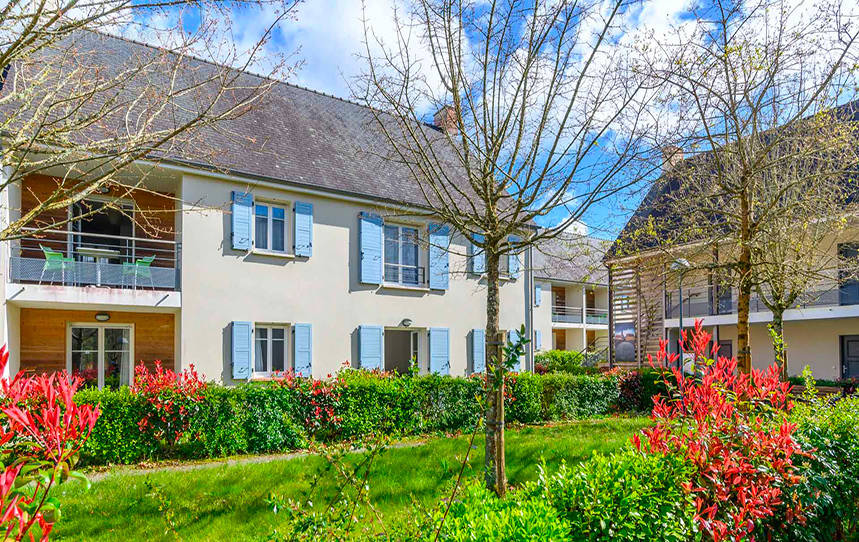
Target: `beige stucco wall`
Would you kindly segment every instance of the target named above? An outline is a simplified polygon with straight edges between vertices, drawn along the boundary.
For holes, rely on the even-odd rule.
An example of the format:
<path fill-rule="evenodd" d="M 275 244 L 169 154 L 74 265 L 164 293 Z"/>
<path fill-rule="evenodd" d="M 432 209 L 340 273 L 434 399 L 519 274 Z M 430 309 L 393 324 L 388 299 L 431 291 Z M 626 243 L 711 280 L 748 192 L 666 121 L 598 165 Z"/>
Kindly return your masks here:
<path fill-rule="evenodd" d="M 844 335 L 859 335 L 859 318 L 833 318 L 816 320 L 790 321 L 785 323 L 785 338 L 788 349 L 789 375 L 799 375 L 806 365 L 810 366 L 815 377 L 822 379 L 841 379 L 841 364 L 840 337 Z M 766 324 L 756 323 L 750 325 L 750 340 L 753 364 L 754 368 L 763 369 L 774 362 L 774 353 Z M 731 339 L 735 355 L 736 349 L 736 325 L 721 325 L 718 334 L 721 340 Z"/>
<path fill-rule="evenodd" d="M 313 257 L 289 259 L 231 250 L 229 205 L 232 190 L 245 190 L 247 185 L 194 175 L 184 175 L 181 192 L 185 211 L 182 215 L 182 269 L 181 358 L 183 367 L 193 362 L 208 378 L 231 382 L 230 349 L 230 322 L 237 321 L 276 323 L 311 323 L 313 336 L 313 372 L 318 378 L 337 371 L 344 362 L 357 366 L 358 354 L 357 328 L 360 324 L 396 327 L 405 317 L 413 320 L 412 328 L 449 327 L 451 375 L 466 374 L 469 357 L 469 334 L 472 329 L 485 327 L 485 283 L 466 272 L 465 240 L 454 236 L 452 243 L 450 287 L 447 291 L 408 291 L 359 283 L 358 212 L 367 210 L 390 216 L 391 210 L 377 209 L 366 203 L 345 201 L 315 194 L 303 194 L 274 186 L 251 186 L 255 198 L 313 203 Z M 525 274 L 521 278 L 501 285 L 501 326 L 506 329 L 517 328 L 525 322 Z"/>

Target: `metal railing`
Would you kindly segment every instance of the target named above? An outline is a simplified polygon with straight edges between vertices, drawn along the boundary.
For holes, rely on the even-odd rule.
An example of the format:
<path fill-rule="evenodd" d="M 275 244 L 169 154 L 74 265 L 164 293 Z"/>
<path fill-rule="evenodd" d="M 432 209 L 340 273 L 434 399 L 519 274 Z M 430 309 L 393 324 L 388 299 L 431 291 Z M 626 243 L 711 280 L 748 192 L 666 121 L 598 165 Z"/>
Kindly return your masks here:
<path fill-rule="evenodd" d="M 683 288 L 683 297 L 682 302 L 683 318 L 735 314 L 737 310 L 737 288 L 722 286 L 704 286 L 700 287 Z M 818 284 L 811 289 L 794 304 L 793 308 L 825 307 L 855 305 L 859 303 L 859 281 L 849 280 L 841 283 L 835 282 Z M 666 318 L 678 318 L 680 314 L 680 300 L 678 290 L 667 292 L 665 302 Z M 770 310 L 756 293 L 752 293 L 750 300 L 750 312 L 765 312 Z"/>
<path fill-rule="evenodd" d="M 384 282 L 390 284 L 397 284 L 407 286 L 424 286 L 426 283 L 425 268 L 398 264 L 385 264 L 384 269 Z"/>
<path fill-rule="evenodd" d="M 599 308 L 586 308 L 586 324 L 595 324 L 608 325 L 608 310 Z"/>
<path fill-rule="evenodd" d="M 14 241 L 11 246 L 9 281 L 19 283 L 31 283 L 70 286 L 98 286 L 133 289 L 180 290 L 180 266 L 181 244 L 176 241 L 115 235 L 47 230 Z"/>
<path fill-rule="evenodd" d="M 582 307 L 577 307 L 561 305 L 552 305 L 552 322 L 561 323 L 583 323 L 583 311 Z"/>

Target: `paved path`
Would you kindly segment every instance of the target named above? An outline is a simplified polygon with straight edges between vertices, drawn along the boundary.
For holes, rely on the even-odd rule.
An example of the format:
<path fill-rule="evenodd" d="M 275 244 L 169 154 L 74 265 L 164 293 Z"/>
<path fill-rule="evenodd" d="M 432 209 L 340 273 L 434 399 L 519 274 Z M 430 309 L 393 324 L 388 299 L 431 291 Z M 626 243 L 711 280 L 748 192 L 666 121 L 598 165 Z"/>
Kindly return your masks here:
<path fill-rule="evenodd" d="M 245 456 L 207 460 L 196 462 L 182 462 L 161 464 L 153 466 L 125 466 L 110 468 L 106 470 L 87 473 L 87 478 L 93 483 L 115 475 L 143 475 L 165 471 L 184 472 L 228 466 L 265 463 L 276 461 L 284 461 L 304 457 L 319 455 L 319 452 L 301 451 L 288 453 Z M 424 440 L 391 443 L 387 448 L 407 448 L 421 446 L 428 442 Z M 349 453 L 363 453 L 367 448 L 356 448 Z"/>

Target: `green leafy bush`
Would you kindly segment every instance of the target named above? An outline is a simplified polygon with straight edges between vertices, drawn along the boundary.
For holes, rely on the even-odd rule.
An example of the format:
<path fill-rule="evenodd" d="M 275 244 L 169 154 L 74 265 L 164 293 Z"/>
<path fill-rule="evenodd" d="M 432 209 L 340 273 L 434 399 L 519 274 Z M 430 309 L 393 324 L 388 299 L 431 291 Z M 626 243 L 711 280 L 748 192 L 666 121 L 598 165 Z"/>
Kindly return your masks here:
<path fill-rule="evenodd" d="M 652 455 L 646 456 L 631 449 L 617 454 L 607 455 L 595 454 L 591 459 L 573 468 L 562 465 L 558 472 L 551 475 L 541 469 L 538 481 L 524 489 L 532 498 L 547 502 L 570 524 L 570 534 L 567 539 L 601 541 L 643 541 L 647 540 L 684 541 L 694 537 L 694 497 L 685 491 L 680 484 L 691 477 L 694 468 L 680 457 Z"/>
<path fill-rule="evenodd" d="M 503 500 L 499 499 L 481 484 L 474 482 L 464 486 L 452 504 L 437 539 L 452 542 L 468 542 L 560 541 L 569 540 L 570 527 L 560 516 L 557 511 L 544 500 L 528 498 L 520 499 L 510 498 Z M 436 528 L 426 534 L 426 539 L 431 540 L 435 539 L 435 531 L 440 524 L 445 507 L 441 506 L 436 513 L 434 524 Z"/>
<path fill-rule="evenodd" d="M 79 390 L 75 396 L 75 403 L 82 404 L 100 405 L 102 414 L 94 427 L 90 438 L 82 449 L 82 464 L 132 463 L 153 455 L 158 448 L 158 442 L 140 430 L 138 425 L 146 413 L 146 405 L 144 401 L 131 393 L 129 387 L 122 387 L 118 391 L 90 388 Z"/>
<path fill-rule="evenodd" d="M 599 368 L 588 366 L 587 359 L 587 355 L 582 352 L 558 350 L 539 351 L 535 356 L 535 365 L 540 373 L 557 373 L 580 374 L 599 374 Z"/>
<path fill-rule="evenodd" d="M 557 374 L 546 374 L 541 377 L 542 389 L 541 407 L 542 419 L 549 420 L 579 419 L 609 414 L 617 402 L 619 395 L 616 379 L 603 376 Z"/>

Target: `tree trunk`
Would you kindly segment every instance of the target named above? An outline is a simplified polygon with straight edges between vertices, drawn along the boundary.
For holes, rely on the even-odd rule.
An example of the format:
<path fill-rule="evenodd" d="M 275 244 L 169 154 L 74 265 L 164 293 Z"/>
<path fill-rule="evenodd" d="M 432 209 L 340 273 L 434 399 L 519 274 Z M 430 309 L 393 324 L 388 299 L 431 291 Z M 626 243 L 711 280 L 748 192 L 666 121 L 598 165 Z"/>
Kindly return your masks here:
<path fill-rule="evenodd" d="M 737 338 L 738 346 L 737 359 L 739 369 L 747 373 L 751 372 L 751 360 L 749 338 L 749 317 L 750 309 L 751 285 L 750 214 L 751 210 L 747 195 L 744 191 L 741 202 L 740 254 L 737 263 L 737 271 L 739 275 L 738 303 L 737 310 L 738 315 L 737 328 Z"/>
<path fill-rule="evenodd" d="M 486 250 L 487 280 L 487 294 L 486 353 L 487 359 L 486 372 L 487 376 L 486 387 L 486 410 L 485 414 L 486 426 L 484 476 L 486 488 L 495 492 L 500 498 L 506 495 L 506 471 L 504 437 L 504 367 L 503 362 L 504 334 L 499 331 L 499 255 L 491 250 Z"/>
<path fill-rule="evenodd" d="M 774 354 L 775 359 L 781 368 L 782 378 L 786 380 L 788 375 L 787 366 L 787 351 L 784 339 L 783 310 L 773 310 L 773 320 L 771 325 Z"/>

